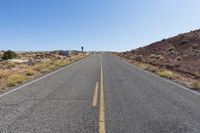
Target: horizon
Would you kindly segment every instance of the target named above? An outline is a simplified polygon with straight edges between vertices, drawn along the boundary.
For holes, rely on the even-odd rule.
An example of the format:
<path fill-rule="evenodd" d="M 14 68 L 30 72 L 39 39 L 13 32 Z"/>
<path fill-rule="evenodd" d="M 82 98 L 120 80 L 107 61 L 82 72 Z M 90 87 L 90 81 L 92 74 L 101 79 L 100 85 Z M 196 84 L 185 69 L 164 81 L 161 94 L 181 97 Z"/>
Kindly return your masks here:
<path fill-rule="evenodd" d="M 152 43 L 184 33 L 196 30 L 200 28 L 200 18 L 196 17 L 198 16 L 200 1 L 196 0 L 179 0 L 175 1 L 171 0 L 166 0 L 162 1 L 156 0 L 153 2 L 130 0 L 119 1 L 113 0 L 105 1 L 107 0 L 97 1 L 88 0 L 84 1 L 71 1 L 59 0 L 55 2 L 54 0 L 32 0 L 28 1 L 24 0 L 6 0 L 0 2 L 0 46 L 0 50 L 27 51 L 40 51 L 67 50 L 80 50 L 81 46 L 84 46 L 85 51 L 114 51 L 118 52 L 127 51 L 148 45 Z"/>
<path fill-rule="evenodd" d="M 59 49 L 45 50 L 16 50 L 18 51 L 9 49 L 5 50 L 1 50 L 0 48 L 0 51 L 8 51 L 9 50 L 17 52 L 45 52 L 60 51 L 81 51 L 81 49 Z M 178 35 L 188 33 L 193 31 L 200 30 L 200 29 L 194 29 L 196 30 L 192 30 L 182 33 L 176 34 L 176 35 L 165 38 L 163 38 L 159 40 L 155 41 L 143 46 L 139 47 L 138 47 L 134 49 L 126 50 L 128 51 L 135 50 L 142 47 L 145 47 L 152 44 L 163 40 L 164 39 L 169 39 L 173 37 L 178 36 Z M 83 51 L 86 52 L 127 52 L 125 51 L 110 51 L 102 50 L 104 51 L 96 50 L 89 50 L 87 51 Z"/>

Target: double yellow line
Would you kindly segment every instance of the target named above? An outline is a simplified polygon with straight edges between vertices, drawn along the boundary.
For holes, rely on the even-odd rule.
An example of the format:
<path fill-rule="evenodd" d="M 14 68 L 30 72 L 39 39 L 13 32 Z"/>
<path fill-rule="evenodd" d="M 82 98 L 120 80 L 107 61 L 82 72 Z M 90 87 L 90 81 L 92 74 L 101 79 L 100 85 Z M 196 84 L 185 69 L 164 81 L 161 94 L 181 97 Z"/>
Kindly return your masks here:
<path fill-rule="evenodd" d="M 101 57 L 100 55 L 101 72 L 101 76 L 100 91 L 100 105 L 99 120 L 99 133 L 105 133 L 106 132 L 105 127 L 105 115 L 104 100 L 104 91 L 103 76 L 103 67 Z"/>
<path fill-rule="evenodd" d="M 105 122 L 105 115 L 104 100 L 104 90 L 103 75 L 103 67 L 101 57 L 100 55 L 100 67 L 101 71 L 100 75 L 101 73 L 100 82 L 100 104 L 99 119 L 99 133 L 106 133 Z M 92 106 L 95 107 L 97 106 L 98 88 L 98 82 L 96 82 L 95 90 L 94 95 Z"/>

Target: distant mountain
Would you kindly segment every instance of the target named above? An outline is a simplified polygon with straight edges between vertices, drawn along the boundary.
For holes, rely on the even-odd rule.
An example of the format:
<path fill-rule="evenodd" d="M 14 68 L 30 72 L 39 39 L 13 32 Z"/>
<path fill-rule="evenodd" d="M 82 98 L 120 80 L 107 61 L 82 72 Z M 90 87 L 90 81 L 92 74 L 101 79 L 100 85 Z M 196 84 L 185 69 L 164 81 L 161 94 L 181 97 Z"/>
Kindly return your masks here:
<path fill-rule="evenodd" d="M 179 72 L 190 77 L 199 79 L 200 77 L 200 28 L 199 30 L 191 31 L 192 32 L 177 35 L 177 36 L 166 39 L 164 39 L 158 42 L 153 43 L 147 46 L 133 50 L 127 52 L 121 53 L 121 56 L 123 56 L 130 59 L 145 63 L 147 63 L 158 66 L 162 68 L 165 68 Z"/>

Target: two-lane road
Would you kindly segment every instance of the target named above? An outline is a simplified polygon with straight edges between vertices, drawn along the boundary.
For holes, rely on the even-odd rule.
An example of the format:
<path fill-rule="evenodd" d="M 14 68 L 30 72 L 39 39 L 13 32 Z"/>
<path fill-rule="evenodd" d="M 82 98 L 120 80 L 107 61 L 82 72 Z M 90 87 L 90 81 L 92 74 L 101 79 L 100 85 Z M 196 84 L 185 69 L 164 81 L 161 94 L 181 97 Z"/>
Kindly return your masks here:
<path fill-rule="evenodd" d="M 13 91 L 2 96 L 0 96 L 0 133 L 96 133 L 169 133 L 200 133 L 200 95 L 197 94 L 170 83 L 158 77 L 143 71 L 133 66 L 127 64 L 117 58 L 107 54 L 103 54 L 101 55 L 92 55 L 84 59 L 46 76 L 17 88 Z"/>

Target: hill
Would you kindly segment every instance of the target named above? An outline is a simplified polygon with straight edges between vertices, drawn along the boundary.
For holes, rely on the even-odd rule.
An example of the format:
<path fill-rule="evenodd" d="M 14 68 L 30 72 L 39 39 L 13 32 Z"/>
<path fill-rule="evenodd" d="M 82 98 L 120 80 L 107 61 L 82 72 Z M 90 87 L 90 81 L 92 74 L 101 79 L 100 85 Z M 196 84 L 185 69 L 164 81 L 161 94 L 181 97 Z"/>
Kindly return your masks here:
<path fill-rule="evenodd" d="M 120 52 L 120 56 L 124 57 L 130 60 L 149 64 L 162 68 L 174 71 L 191 78 L 198 79 L 200 78 L 200 29 L 198 30 L 193 31 L 186 33 L 177 35 L 177 36 L 166 39 L 156 42 L 144 47 L 129 51 L 121 53 Z"/>

